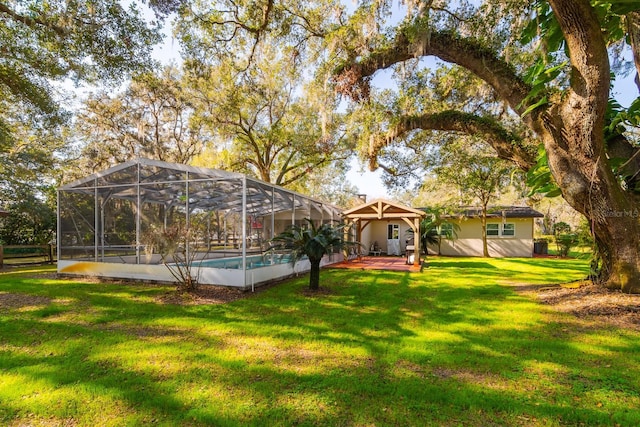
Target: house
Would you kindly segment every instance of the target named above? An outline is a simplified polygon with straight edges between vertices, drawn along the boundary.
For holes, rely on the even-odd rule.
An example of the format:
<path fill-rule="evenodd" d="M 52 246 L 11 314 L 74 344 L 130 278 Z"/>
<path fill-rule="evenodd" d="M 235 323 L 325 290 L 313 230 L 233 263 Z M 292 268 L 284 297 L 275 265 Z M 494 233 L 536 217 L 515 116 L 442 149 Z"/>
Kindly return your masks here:
<path fill-rule="evenodd" d="M 354 226 L 355 240 L 362 243 L 362 255 L 405 255 L 407 251 L 421 251 L 419 239 L 413 239 L 421 221 L 427 216 L 425 209 L 417 209 L 386 200 L 379 199 L 365 203 L 343 212 L 343 217 Z M 487 216 L 487 243 L 490 256 L 497 257 L 532 257 L 534 248 L 534 219 L 544 217 L 541 213 L 525 206 L 502 206 L 489 208 Z M 481 209 L 474 207 L 465 207 L 455 214 L 448 216 L 448 222 L 454 224 L 456 238 L 449 240 L 443 237 L 440 246 L 440 254 L 447 256 L 483 256 Z M 428 251 L 432 254 L 438 254 L 438 245 L 428 245 Z M 415 258 L 414 263 L 420 262 Z"/>
<path fill-rule="evenodd" d="M 487 227 L 486 232 L 489 255 L 493 257 L 532 257 L 534 250 L 534 218 L 544 218 L 543 214 L 527 206 L 497 206 L 488 208 L 487 219 Z M 481 208 L 473 207 L 465 207 L 455 214 L 448 217 L 449 222 L 455 224 L 456 232 L 456 237 L 449 240 L 445 238 L 441 239 L 440 254 L 447 256 L 483 256 L 482 227 L 481 218 L 482 212 Z M 429 245 L 429 253 L 438 253 L 437 245 Z"/>

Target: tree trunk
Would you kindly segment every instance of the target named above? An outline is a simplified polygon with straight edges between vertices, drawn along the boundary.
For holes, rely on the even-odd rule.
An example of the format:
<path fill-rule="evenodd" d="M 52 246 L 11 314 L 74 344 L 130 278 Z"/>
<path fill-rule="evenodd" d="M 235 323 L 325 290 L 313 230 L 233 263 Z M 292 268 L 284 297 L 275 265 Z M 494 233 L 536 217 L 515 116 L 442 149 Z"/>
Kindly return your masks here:
<path fill-rule="evenodd" d="M 485 204 L 482 209 L 481 220 L 483 252 L 483 256 L 486 257 L 490 257 L 490 255 L 488 250 L 487 235 L 487 219 L 486 212 L 487 208 Z"/>
<path fill-rule="evenodd" d="M 584 118 L 577 115 L 570 119 L 564 114 L 564 119 L 548 120 L 546 126 L 551 135 L 545 141 L 550 169 L 562 192 L 564 198 L 572 207 L 588 218 L 602 258 L 602 269 L 599 278 L 605 286 L 622 290 L 626 293 L 640 293 L 640 238 L 639 211 L 637 202 L 622 190 L 609 165 L 603 147 L 598 154 L 588 150 L 581 150 L 585 137 L 574 130 L 585 127 Z M 595 131 L 589 138 L 597 138 Z"/>
<path fill-rule="evenodd" d="M 600 183 L 592 182 L 591 191 L 574 191 L 573 187 L 562 191 L 565 197 L 574 201 L 571 205 L 590 219 L 592 231 L 598 246 L 599 254 L 602 259 L 602 269 L 598 278 L 606 287 L 620 289 L 626 293 L 640 293 L 640 228 L 638 224 L 638 206 L 626 199 L 622 193 L 618 192 L 618 197 L 606 197 L 610 194 L 600 192 Z M 564 175 L 560 173 L 555 176 Z"/>
<path fill-rule="evenodd" d="M 638 205 L 630 193 L 625 193 L 611 169 L 605 149 L 604 132 L 605 118 L 610 82 L 609 58 L 599 22 L 588 0 L 549 0 L 550 4 L 564 34 L 570 54 L 571 66 L 571 86 L 562 99 L 539 116 L 538 133 L 542 135 L 551 171 L 560 188 L 566 201 L 589 219 L 595 239 L 598 243 L 603 262 L 601 278 L 606 286 L 620 289 L 626 292 L 640 293 L 640 228 L 638 220 Z"/>
<path fill-rule="evenodd" d="M 632 49 L 634 61 L 636 68 L 636 75 L 634 80 L 639 90 L 640 90 L 640 80 L 639 76 L 640 70 L 640 11 L 632 11 L 626 16 L 627 32 L 628 30 L 629 39 Z"/>
<path fill-rule="evenodd" d="M 638 224 L 638 207 L 626 199 L 622 199 L 616 204 L 614 200 L 609 202 L 611 207 L 605 212 L 604 217 L 592 214 L 592 219 L 595 215 L 599 218 L 593 221 L 592 229 L 599 244 L 599 248 L 603 263 L 602 265 L 601 280 L 608 288 L 620 289 L 626 293 L 640 293 L 640 228 Z"/>
<path fill-rule="evenodd" d="M 320 265 L 321 259 L 313 259 L 309 259 L 311 266 L 310 273 L 309 288 L 312 290 L 319 290 L 320 274 Z"/>

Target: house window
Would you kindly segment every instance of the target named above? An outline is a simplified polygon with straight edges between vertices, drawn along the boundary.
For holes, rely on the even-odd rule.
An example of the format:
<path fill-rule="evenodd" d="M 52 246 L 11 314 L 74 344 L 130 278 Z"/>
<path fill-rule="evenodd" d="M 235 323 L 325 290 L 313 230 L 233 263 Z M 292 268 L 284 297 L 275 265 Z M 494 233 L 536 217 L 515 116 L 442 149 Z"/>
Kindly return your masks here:
<path fill-rule="evenodd" d="M 504 223 L 502 224 L 494 223 L 492 224 L 487 224 L 486 233 L 487 237 L 511 237 L 515 236 L 515 223 Z"/>
<path fill-rule="evenodd" d="M 513 223 L 506 223 L 502 224 L 502 236 L 515 236 L 515 224 Z"/>
<path fill-rule="evenodd" d="M 397 224 L 389 224 L 388 227 L 388 239 L 398 240 L 399 238 L 399 225 Z"/>
<path fill-rule="evenodd" d="M 439 235 L 444 237 L 448 237 L 453 236 L 453 224 L 447 223 L 440 225 Z"/>
<path fill-rule="evenodd" d="M 489 236 L 493 237 L 494 236 L 499 236 L 499 224 L 487 224 L 486 227 L 486 235 Z"/>

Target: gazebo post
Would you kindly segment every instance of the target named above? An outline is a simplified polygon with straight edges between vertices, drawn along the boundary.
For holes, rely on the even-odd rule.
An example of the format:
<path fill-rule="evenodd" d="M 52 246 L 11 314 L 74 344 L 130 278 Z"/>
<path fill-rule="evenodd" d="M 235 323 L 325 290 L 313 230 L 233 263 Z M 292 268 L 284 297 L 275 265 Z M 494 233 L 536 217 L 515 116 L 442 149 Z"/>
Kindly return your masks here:
<path fill-rule="evenodd" d="M 358 218 L 357 222 L 358 226 L 358 232 L 356 237 L 356 241 L 362 244 L 362 232 L 364 227 L 362 225 L 362 220 Z M 362 252 L 361 248 L 358 248 L 358 259 L 361 260 L 363 255 Z"/>
<path fill-rule="evenodd" d="M 420 218 L 414 218 L 414 246 L 415 250 L 414 255 L 414 261 L 413 266 L 420 266 L 420 258 L 421 250 L 420 243 L 421 239 L 420 232 Z"/>

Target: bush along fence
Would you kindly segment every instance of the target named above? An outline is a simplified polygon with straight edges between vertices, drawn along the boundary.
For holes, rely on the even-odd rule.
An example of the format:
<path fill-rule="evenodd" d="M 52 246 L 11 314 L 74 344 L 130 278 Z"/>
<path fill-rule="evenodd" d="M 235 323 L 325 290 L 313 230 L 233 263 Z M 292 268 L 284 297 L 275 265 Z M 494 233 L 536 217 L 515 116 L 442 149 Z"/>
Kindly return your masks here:
<path fill-rule="evenodd" d="M 49 244 L 45 245 L 0 245 L 0 268 L 3 268 L 5 263 L 18 264 L 27 264 L 47 262 L 52 264 L 55 260 L 55 249 L 54 245 Z"/>

